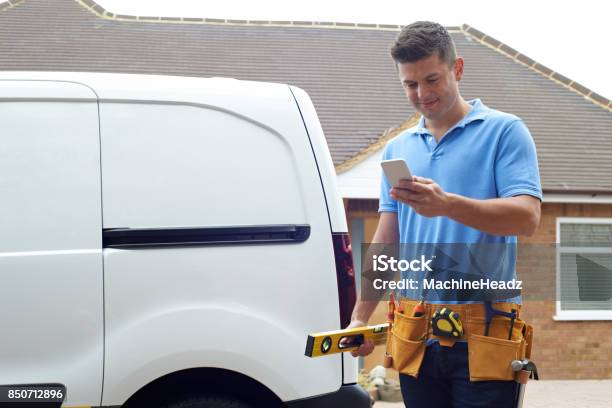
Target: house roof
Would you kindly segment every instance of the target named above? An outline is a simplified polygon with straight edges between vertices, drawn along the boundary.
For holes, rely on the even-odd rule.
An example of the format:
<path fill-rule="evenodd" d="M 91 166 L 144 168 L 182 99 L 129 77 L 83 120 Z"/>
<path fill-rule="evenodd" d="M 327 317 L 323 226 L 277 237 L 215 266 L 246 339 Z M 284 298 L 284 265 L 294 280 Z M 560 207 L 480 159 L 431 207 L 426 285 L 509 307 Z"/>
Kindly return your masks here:
<path fill-rule="evenodd" d="M 193 76 L 220 76 L 251 80 L 287 83 L 301 87 L 309 93 L 317 109 L 337 171 L 346 171 L 383 146 L 386 141 L 414 122 L 415 112 L 405 99 L 388 51 L 400 27 L 391 25 L 288 21 L 257 21 L 115 15 L 90 0 L 11 0 L 0 4 L 0 67 L 4 70 L 50 70 L 142 73 Z M 515 114 L 523 118 L 533 134 L 538 150 L 543 187 L 548 192 L 612 193 L 612 102 L 467 25 L 448 28 L 460 53 L 466 60 L 465 74 L 460 84 L 461 92 L 466 99 L 481 98 L 488 106 Z"/>

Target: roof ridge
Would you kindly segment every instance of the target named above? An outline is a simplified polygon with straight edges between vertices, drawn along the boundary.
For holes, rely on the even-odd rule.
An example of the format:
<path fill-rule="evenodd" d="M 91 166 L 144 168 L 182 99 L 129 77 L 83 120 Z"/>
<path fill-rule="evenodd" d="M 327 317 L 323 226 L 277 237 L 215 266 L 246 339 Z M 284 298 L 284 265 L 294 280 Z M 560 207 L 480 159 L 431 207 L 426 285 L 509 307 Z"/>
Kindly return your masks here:
<path fill-rule="evenodd" d="M 385 146 L 388 141 L 394 138 L 404 131 L 416 125 L 422 115 L 415 113 L 410 117 L 395 128 L 389 128 L 378 138 L 372 143 L 360 151 L 355 155 L 334 167 L 338 175 L 349 170 Z"/>
<path fill-rule="evenodd" d="M 0 2 L 0 12 L 11 8 L 14 7 L 20 3 L 24 1 L 25 0 L 5 0 L 7 1 Z"/>
<path fill-rule="evenodd" d="M 462 24 L 461 28 L 464 33 L 471 36 L 482 44 L 506 56 L 551 80 L 577 93 L 593 103 L 607 110 L 612 112 L 612 101 L 605 97 L 596 93 L 590 89 L 582 85 L 539 63 L 500 41 L 466 24 Z"/>
<path fill-rule="evenodd" d="M 205 18 L 181 17 L 143 16 L 130 15 L 126 14 L 118 14 L 110 12 L 93 0 L 74 0 L 78 3 L 94 14 L 101 18 L 119 21 L 136 21 L 145 22 L 168 23 L 205 24 L 236 25 L 264 26 L 273 27 L 297 27 L 320 28 L 357 29 L 364 29 L 388 31 L 396 31 L 401 29 L 404 25 L 363 23 L 332 22 L 310 21 L 278 20 L 255 20 L 233 19 Z M 453 32 L 462 32 L 461 26 L 450 26 L 446 29 Z"/>

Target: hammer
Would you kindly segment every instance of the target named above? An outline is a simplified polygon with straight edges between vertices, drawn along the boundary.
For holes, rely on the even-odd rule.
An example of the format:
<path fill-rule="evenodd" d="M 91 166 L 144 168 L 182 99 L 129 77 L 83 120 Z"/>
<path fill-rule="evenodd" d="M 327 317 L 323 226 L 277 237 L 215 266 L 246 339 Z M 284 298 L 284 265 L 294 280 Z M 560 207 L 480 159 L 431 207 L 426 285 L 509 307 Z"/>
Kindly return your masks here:
<path fill-rule="evenodd" d="M 526 384 L 529 378 L 533 377 L 535 380 L 539 380 L 539 377 L 536 365 L 531 361 L 527 359 L 522 360 L 512 360 L 511 367 L 514 372 L 517 372 L 516 380 L 519 385 L 515 397 L 515 408 L 522 408 Z"/>
<path fill-rule="evenodd" d="M 491 301 L 485 301 L 485 327 L 484 336 L 489 336 L 489 330 L 492 320 L 493 316 L 497 315 L 500 316 L 507 317 L 511 319 L 511 324 L 509 334 L 509 339 L 511 339 L 513 326 L 514 326 L 514 321 L 517 317 L 517 310 L 513 308 L 511 312 L 507 312 L 493 308 Z"/>

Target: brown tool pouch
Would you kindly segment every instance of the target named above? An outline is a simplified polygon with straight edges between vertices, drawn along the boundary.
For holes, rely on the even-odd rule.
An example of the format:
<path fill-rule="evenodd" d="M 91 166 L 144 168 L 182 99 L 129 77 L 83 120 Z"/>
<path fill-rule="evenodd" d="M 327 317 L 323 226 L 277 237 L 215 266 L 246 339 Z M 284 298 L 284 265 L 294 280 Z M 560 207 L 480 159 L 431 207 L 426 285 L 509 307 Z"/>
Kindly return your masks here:
<path fill-rule="evenodd" d="M 512 324 L 509 318 L 494 317 L 489 327 L 488 336 L 483 336 L 486 324 L 482 305 L 450 305 L 461 313 L 465 333 L 463 337 L 468 342 L 468 357 L 470 381 L 477 381 L 500 380 L 507 381 L 514 380 L 516 375 L 511 366 L 513 360 L 522 360 L 530 357 L 533 332 L 533 326 L 527 325 L 521 318 L 516 318 Z M 386 351 L 387 355 L 385 359 L 387 367 L 391 367 L 403 374 L 417 377 L 425 353 L 427 338 L 435 338 L 445 340 L 432 335 L 429 323 L 434 309 L 443 307 L 439 305 L 433 307 L 429 306 L 427 312 L 422 316 L 413 318 L 413 310 L 415 302 L 409 301 L 404 304 L 405 313 L 393 313 L 392 327 L 387 338 Z M 505 305 L 499 304 L 495 307 L 504 307 L 509 310 L 520 306 L 509 304 Z M 511 333 L 511 339 L 507 338 Z"/>
<path fill-rule="evenodd" d="M 481 335 L 484 322 L 473 324 L 480 330 L 473 330 L 468 335 L 469 372 L 471 381 L 503 380 L 507 381 L 514 380 L 516 374 L 511 367 L 512 361 L 526 359 L 527 349 L 527 342 L 523 334 L 527 329 L 524 321 L 516 318 L 512 332 L 512 339 L 508 341 L 509 319 L 493 319 L 488 336 Z"/>
<path fill-rule="evenodd" d="M 393 368 L 401 373 L 417 377 L 420 366 L 424 358 L 428 326 L 428 320 L 426 316 L 416 317 L 412 317 L 396 312 L 394 315 L 394 323 L 387 341 L 387 352 L 392 358 L 392 364 Z"/>
<path fill-rule="evenodd" d="M 528 323 L 525 327 L 525 332 L 524 337 L 526 344 L 525 354 L 525 358 L 530 359 L 531 357 L 531 353 L 533 341 L 533 326 L 529 324 Z"/>
<path fill-rule="evenodd" d="M 524 340 L 510 340 L 474 334 L 470 334 L 468 338 L 469 367 L 470 381 L 503 380 L 509 381 L 514 379 L 515 372 L 511 368 L 512 361 L 522 359 L 522 355 L 524 348 Z"/>

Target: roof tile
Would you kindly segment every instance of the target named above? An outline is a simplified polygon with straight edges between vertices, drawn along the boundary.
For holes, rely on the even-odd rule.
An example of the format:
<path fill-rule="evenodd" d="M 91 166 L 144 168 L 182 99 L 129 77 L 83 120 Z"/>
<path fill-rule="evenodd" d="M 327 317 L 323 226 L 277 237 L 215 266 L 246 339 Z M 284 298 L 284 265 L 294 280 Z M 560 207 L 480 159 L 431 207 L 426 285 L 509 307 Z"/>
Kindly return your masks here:
<path fill-rule="evenodd" d="M 486 35 L 482 32 L 466 24 L 462 26 L 464 30 L 465 31 L 478 39 L 482 40 Z"/>
<path fill-rule="evenodd" d="M 483 39 L 484 42 L 495 48 L 499 47 L 502 43 L 494 38 L 487 36 L 486 35 Z"/>
<path fill-rule="evenodd" d="M 536 62 L 532 59 L 524 55 L 519 53 L 516 57 L 517 60 L 529 66 L 531 66 L 535 64 Z"/>
<path fill-rule="evenodd" d="M 519 52 L 513 48 L 506 45 L 507 44 L 503 44 L 498 48 L 502 51 L 512 56 L 515 56 L 520 53 Z"/>
<path fill-rule="evenodd" d="M 554 71 L 547 67 L 541 64 L 537 63 L 536 62 L 533 66 L 533 68 L 546 75 L 547 76 L 551 75 Z"/>
<path fill-rule="evenodd" d="M 579 83 L 575 82 L 572 82 L 570 86 L 572 88 L 576 90 L 580 93 L 584 95 L 588 95 L 591 91 L 590 90 Z"/>
<path fill-rule="evenodd" d="M 566 85 L 569 85 L 572 81 L 568 78 L 556 72 L 555 72 L 550 76 L 553 78 L 561 82 Z"/>
<path fill-rule="evenodd" d="M 115 18 L 130 20 L 136 20 L 136 16 L 132 15 L 116 14 L 115 13 Z"/>
<path fill-rule="evenodd" d="M 590 97 L 599 103 L 605 106 L 607 106 L 610 102 L 610 100 L 594 92 L 593 92 L 588 96 Z"/>
<path fill-rule="evenodd" d="M 0 14 L 0 68 L 7 70 L 56 70 L 114 72 L 197 76 L 221 76 L 247 80 L 268 81 L 293 84 L 306 90 L 316 107 L 335 165 L 354 163 L 361 152 L 368 152 L 379 145 L 387 128 L 395 129 L 416 113 L 405 98 L 388 53 L 399 26 L 381 24 L 379 29 L 336 29 L 338 25 L 328 22 L 314 22 L 311 27 L 291 26 L 291 22 L 250 21 L 246 24 L 207 24 L 207 22 L 226 23 L 225 19 L 207 19 L 201 24 L 164 24 L 156 17 L 141 17 L 119 22 L 104 20 L 74 0 L 29 0 Z M 490 107 L 515 114 L 524 119 L 536 142 L 544 190 L 563 188 L 568 191 L 583 189 L 612 191 L 612 138 L 612 102 L 577 83 L 571 83 L 571 89 L 534 71 L 538 70 L 548 76 L 554 72 L 523 55 L 507 58 L 517 51 L 501 43 L 497 51 L 472 38 L 483 38 L 485 34 L 465 24 L 463 32 L 451 32 L 460 53 L 468 62 L 460 86 L 465 99 L 480 98 Z M 584 123 L 588 123 L 590 145 L 584 143 Z M 516 60 L 524 62 L 535 69 L 528 69 Z M 577 93 L 590 94 L 589 101 Z M 290 25 L 276 28 L 272 23 Z"/>

